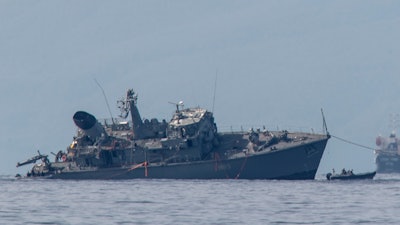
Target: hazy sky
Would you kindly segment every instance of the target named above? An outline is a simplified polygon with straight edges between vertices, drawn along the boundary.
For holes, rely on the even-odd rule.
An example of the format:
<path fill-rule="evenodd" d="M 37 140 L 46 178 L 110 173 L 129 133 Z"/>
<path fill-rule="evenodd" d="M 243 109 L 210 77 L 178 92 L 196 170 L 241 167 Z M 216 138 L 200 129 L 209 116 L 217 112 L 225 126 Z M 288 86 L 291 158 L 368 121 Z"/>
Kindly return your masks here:
<path fill-rule="evenodd" d="M 0 153 L 0 174 L 26 173 L 31 166 L 16 169 L 15 164 L 32 156 L 39 150 L 46 154 L 66 149 L 76 131 L 71 117 L 77 110 L 85 110 L 100 118 L 110 117 L 101 91 L 94 79 L 100 82 L 105 91 L 114 116 L 118 114 L 115 102 L 123 96 L 128 88 L 133 88 L 139 95 L 139 109 L 143 118 L 164 118 L 169 120 L 175 106 L 168 103 L 183 100 L 186 106 L 202 106 L 212 111 L 216 73 L 217 79 L 214 112 L 220 130 L 243 126 L 266 126 L 270 129 L 283 129 L 322 132 L 322 122 L 320 108 L 324 109 L 329 132 L 335 135 L 373 148 L 378 134 L 387 135 L 392 131 L 390 115 L 400 113 L 400 1 L 380 0 L 373 1 L 363 0 L 324 1 L 316 0 L 299 1 L 293 0 L 281 1 L 189 1 L 185 0 L 167 1 L 103 1 L 99 0 L 71 1 L 26 1 L 0 0 L 0 98 L 1 108 Z M 318 173 L 326 173 L 332 169 L 353 168 L 355 172 L 375 170 L 373 151 L 357 147 L 332 138 L 329 142 L 322 160 Z"/>

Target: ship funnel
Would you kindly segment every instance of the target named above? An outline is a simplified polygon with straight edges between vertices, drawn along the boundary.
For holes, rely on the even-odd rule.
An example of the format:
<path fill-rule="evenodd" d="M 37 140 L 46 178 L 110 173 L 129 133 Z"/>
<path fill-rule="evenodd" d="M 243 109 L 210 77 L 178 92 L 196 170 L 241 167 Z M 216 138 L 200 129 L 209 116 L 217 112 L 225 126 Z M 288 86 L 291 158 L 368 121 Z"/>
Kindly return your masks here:
<path fill-rule="evenodd" d="M 103 134 L 105 134 L 105 131 L 103 127 L 97 120 L 94 116 L 86 112 L 82 111 L 79 111 L 74 114 L 73 119 L 75 124 L 88 136 L 92 139 L 95 139 L 99 137 Z"/>

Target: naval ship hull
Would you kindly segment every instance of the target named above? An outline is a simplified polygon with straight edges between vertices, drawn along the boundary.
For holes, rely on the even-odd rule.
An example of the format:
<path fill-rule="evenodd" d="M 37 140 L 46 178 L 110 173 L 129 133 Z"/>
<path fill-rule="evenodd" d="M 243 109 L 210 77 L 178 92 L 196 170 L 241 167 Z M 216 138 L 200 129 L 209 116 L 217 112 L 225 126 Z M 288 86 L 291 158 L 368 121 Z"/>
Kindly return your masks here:
<path fill-rule="evenodd" d="M 318 140 L 304 144 L 273 151 L 255 153 L 250 155 L 239 156 L 233 159 L 215 160 L 181 163 L 173 163 L 166 165 L 136 165 L 129 167 L 107 168 L 91 169 L 75 171 L 64 171 L 60 173 L 55 173 L 44 177 L 52 179 L 73 179 L 78 180 L 85 179 L 104 179 L 102 180 L 115 179 L 273 179 L 296 180 L 307 180 L 314 179 L 329 137 L 322 137 Z"/>
<path fill-rule="evenodd" d="M 380 154 L 376 155 L 375 162 L 376 160 L 376 169 L 377 173 L 400 173 L 400 156 L 396 154 L 390 154 L 378 153 Z"/>
<path fill-rule="evenodd" d="M 325 134 L 317 134 L 301 132 L 277 131 L 269 131 L 265 127 L 253 129 L 227 132 L 219 132 L 212 112 L 199 107 L 185 108 L 182 102 L 176 103 L 176 110 L 168 123 L 165 119 L 160 121 L 156 118 L 142 120 L 137 105 L 137 94 L 130 88 L 126 94 L 126 98 L 118 102 L 122 121 L 115 118 L 110 120 L 99 121 L 92 115 L 84 111 L 77 111 L 72 118 L 78 129 L 71 144 L 64 151 L 52 152 L 55 158 L 52 163 L 47 156 L 41 153 L 27 160 L 17 163 L 17 167 L 34 163 L 32 169 L 27 173 L 27 177 L 33 177 L 57 179 L 133 179 L 137 178 L 160 179 L 272 179 L 299 180 L 314 179 L 329 137 L 324 119 Z M 126 118 L 130 113 L 131 121 Z"/>

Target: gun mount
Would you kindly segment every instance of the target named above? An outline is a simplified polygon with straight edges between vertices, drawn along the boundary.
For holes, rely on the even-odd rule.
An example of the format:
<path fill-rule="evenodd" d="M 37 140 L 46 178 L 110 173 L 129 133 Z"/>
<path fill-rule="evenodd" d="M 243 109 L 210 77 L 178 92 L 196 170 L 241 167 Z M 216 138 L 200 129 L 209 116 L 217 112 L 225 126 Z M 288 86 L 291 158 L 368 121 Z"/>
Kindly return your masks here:
<path fill-rule="evenodd" d="M 38 155 L 35 156 L 31 158 L 24 161 L 20 162 L 17 163 L 16 167 L 19 167 L 24 165 L 36 163 L 37 160 L 41 160 L 45 162 L 49 162 L 48 157 L 48 155 L 42 155 L 38 150 Z"/>

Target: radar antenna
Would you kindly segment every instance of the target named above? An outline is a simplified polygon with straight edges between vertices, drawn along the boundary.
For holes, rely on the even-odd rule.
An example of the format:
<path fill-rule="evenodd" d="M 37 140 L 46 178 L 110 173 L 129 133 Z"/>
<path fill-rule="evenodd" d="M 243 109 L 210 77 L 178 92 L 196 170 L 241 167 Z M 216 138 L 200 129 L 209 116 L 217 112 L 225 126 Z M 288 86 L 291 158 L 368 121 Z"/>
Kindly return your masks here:
<path fill-rule="evenodd" d="M 170 102 L 168 103 L 175 105 L 176 107 L 176 112 L 179 113 L 182 109 L 183 111 L 184 106 L 184 102 L 182 101 L 177 102 L 179 103 Z"/>
<path fill-rule="evenodd" d="M 118 116 L 124 119 L 126 119 L 128 116 L 130 111 L 131 105 L 132 104 L 136 104 L 138 96 L 133 90 L 134 89 L 129 89 L 127 92 L 126 97 L 121 99 L 117 101 L 117 105 L 121 112 L 122 113 Z"/>

